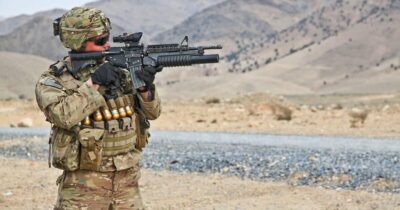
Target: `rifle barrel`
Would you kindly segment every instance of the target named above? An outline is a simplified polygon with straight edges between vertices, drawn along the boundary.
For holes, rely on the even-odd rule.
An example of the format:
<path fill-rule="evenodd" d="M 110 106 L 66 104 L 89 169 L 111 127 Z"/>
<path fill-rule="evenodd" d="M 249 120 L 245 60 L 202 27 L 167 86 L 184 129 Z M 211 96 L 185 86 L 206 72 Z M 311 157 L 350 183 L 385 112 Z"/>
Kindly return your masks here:
<path fill-rule="evenodd" d="M 184 66 L 189 66 L 193 64 L 219 63 L 219 55 L 217 54 L 211 54 L 209 55 L 169 55 L 159 56 L 157 59 L 157 64 L 165 67 Z"/>

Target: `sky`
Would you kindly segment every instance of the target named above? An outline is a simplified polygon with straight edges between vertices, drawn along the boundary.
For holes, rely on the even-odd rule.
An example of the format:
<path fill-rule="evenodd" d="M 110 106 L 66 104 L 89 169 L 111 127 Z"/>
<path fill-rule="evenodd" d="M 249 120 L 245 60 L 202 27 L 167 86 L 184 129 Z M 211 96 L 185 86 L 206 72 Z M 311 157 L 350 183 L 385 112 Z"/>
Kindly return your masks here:
<path fill-rule="evenodd" d="M 22 14 L 33 14 L 40 11 L 43 11 L 55 8 L 69 9 L 75 6 L 81 6 L 86 3 L 95 1 L 97 0 L 0 0 L 0 17 L 10 17 Z"/>

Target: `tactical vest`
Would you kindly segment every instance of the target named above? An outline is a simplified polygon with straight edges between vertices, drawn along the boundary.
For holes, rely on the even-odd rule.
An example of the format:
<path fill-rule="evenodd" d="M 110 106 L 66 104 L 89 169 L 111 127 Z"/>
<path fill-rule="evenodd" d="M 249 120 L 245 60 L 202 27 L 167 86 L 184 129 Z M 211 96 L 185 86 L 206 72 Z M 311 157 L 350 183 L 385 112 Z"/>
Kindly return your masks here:
<path fill-rule="evenodd" d="M 105 110 L 117 110 L 129 106 L 134 110 L 131 115 L 125 115 L 117 119 L 105 120 L 104 115 L 102 120 L 94 120 L 95 116 L 82 116 L 82 119 L 86 118 L 86 123 L 84 120 L 78 125 L 74 126 L 72 130 L 67 130 L 52 124 L 52 130 L 49 142 L 49 167 L 50 165 L 50 160 L 52 165 L 57 168 L 68 171 L 74 171 L 80 169 L 99 171 L 107 164 L 113 164 L 113 157 L 127 155 L 134 150 L 141 150 L 146 144 L 149 136 L 147 130 L 140 127 L 139 121 L 144 117 L 140 109 L 134 109 L 136 103 L 134 99 L 136 96 L 131 93 L 127 94 L 121 94 L 127 92 L 126 89 L 118 92 L 119 97 L 112 102 L 108 101 Z M 47 81 L 55 81 L 53 85 L 57 85 L 61 88 L 68 94 L 72 93 L 84 83 L 74 78 L 68 71 L 58 72 L 55 76 L 54 69 L 44 74 L 51 79 Z"/>

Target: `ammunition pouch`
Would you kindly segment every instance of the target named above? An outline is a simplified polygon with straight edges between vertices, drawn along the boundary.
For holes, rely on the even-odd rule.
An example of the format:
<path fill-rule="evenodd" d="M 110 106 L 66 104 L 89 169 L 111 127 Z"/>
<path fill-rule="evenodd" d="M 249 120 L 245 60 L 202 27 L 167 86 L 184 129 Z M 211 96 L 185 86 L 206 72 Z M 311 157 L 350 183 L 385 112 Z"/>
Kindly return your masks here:
<path fill-rule="evenodd" d="M 100 169 L 101 162 L 103 154 L 103 138 L 105 131 L 101 129 L 95 129 L 87 128 L 89 129 L 84 129 L 79 132 L 78 138 L 81 145 L 80 166 L 79 168 L 82 169 L 97 171 Z"/>
<path fill-rule="evenodd" d="M 79 167 L 79 143 L 74 132 L 70 131 L 54 126 L 52 129 L 52 134 L 50 138 L 50 146 L 49 150 L 50 154 L 49 159 L 54 167 L 60 169 L 67 171 L 76 171 Z"/>
<path fill-rule="evenodd" d="M 135 137 L 136 135 L 134 130 L 133 129 L 129 129 L 127 130 L 122 130 L 118 132 L 114 133 L 111 133 L 106 131 L 103 141 L 103 155 L 106 156 L 114 156 L 127 153 L 133 150 L 135 146 Z"/>
<path fill-rule="evenodd" d="M 107 157 L 114 156 L 127 153 L 131 151 L 135 148 L 136 140 L 136 135 L 135 130 L 132 126 L 132 118 L 124 118 L 117 120 L 112 120 L 105 123 L 98 122 L 95 125 L 96 128 L 85 128 L 79 132 L 79 141 L 81 145 L 80 169 L 84 169 L 98 171 L 101 165 L 101 161 L 103 157 Z"/>
<path fill-rule="evenodd" d="M 150 124 L 146 118 L 145 118 L 143 113 L 140 112 L 142 111 L 136 111 L 135 114 L 135 119 L 136 133 L 137 135 L 136 140 L 136 144 L 135 148 L 139 150 L 140 151 L 147 145 L 150 134 L 149 135 L 148 129 L 150 128 Z"/>

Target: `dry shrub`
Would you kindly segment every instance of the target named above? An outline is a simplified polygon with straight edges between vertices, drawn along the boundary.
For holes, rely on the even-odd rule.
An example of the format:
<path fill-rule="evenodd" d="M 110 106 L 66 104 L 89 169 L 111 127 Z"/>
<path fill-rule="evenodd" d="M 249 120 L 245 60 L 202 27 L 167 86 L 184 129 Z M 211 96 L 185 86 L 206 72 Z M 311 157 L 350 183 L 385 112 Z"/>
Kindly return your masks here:
<path fill-rule="evenodd" d="M 265 114 L 269 115 L 273 113 L 271 104 L 267 103 L 261 103 L 263 104 L 249 105 L 247 106 L 248 114 L 251 116 L 256 116 L 265 115 Z"/>
<path fill-rule="evenodd" d="M 265 114 L 271 115 L 277 120 L 285 120 L 289 121 L 292 119 L 292 115 L 293 111 L 289 108 L 280 104 L 274 103 L 263 103 L 265 104 L 261 104 L 248 108 L 249 114 L 253 116 L 257 116 Z"/>
<path fill-rule="evenodd" d="M 349 114 L 350 118 L 350 127 L 353 128 L 361 127 L 363 126 L 366 119 L 369 113 L 369 111 L 365 108 L 355 107 L 351 109 L 348 114 Z"/>
<path fill-rule="evenodd" d="M 205 103 L 208 104 L 219 104 L 220 103 L 220 99 L 215 97 L 207 99 L 206 99 Z"/>
<path fill-rule="evenodd" d="M 248 111 L 249 115 L 254 116 L 258 116 L 268 114 L 266 115 L 271 115 L 277 120 L 285 120 L 289 121 L 292 119 L 292 115 L 293 111 L 289 107 L 293 106 L 288 102 L 286 101 L 284 97 L 280 96 L 280 97 L 273 96 L 266 94 L 253 94 L 244 97 L 243 101 L 244 101 Z M 261 103 L 260 101 L 265 101 Z"/>
<path fill-rule="evenodd" d="M 383 112 L 390 114 L 395 114 L 400 113 L 400 106 L 399 104 L 395 104 L 393 105 L 386 105 L 380 110 Z"/>
<path fill-rule="evenodd" d="M 274 119 L 279 120 L 283 120 L 290 121 L 292 118 L 292 110 L 285 106 L 278 104 L 272 104 L 271 109 L 272 107 L 272 113 L 274 117 Z"/>
<path fill-rule="evenodd" d="M 330 110 L 342 110 L 343 108 L 343 106 L 339 103 L 333 103 L 335 104 L 331 104 L 328 108 Z"/>

